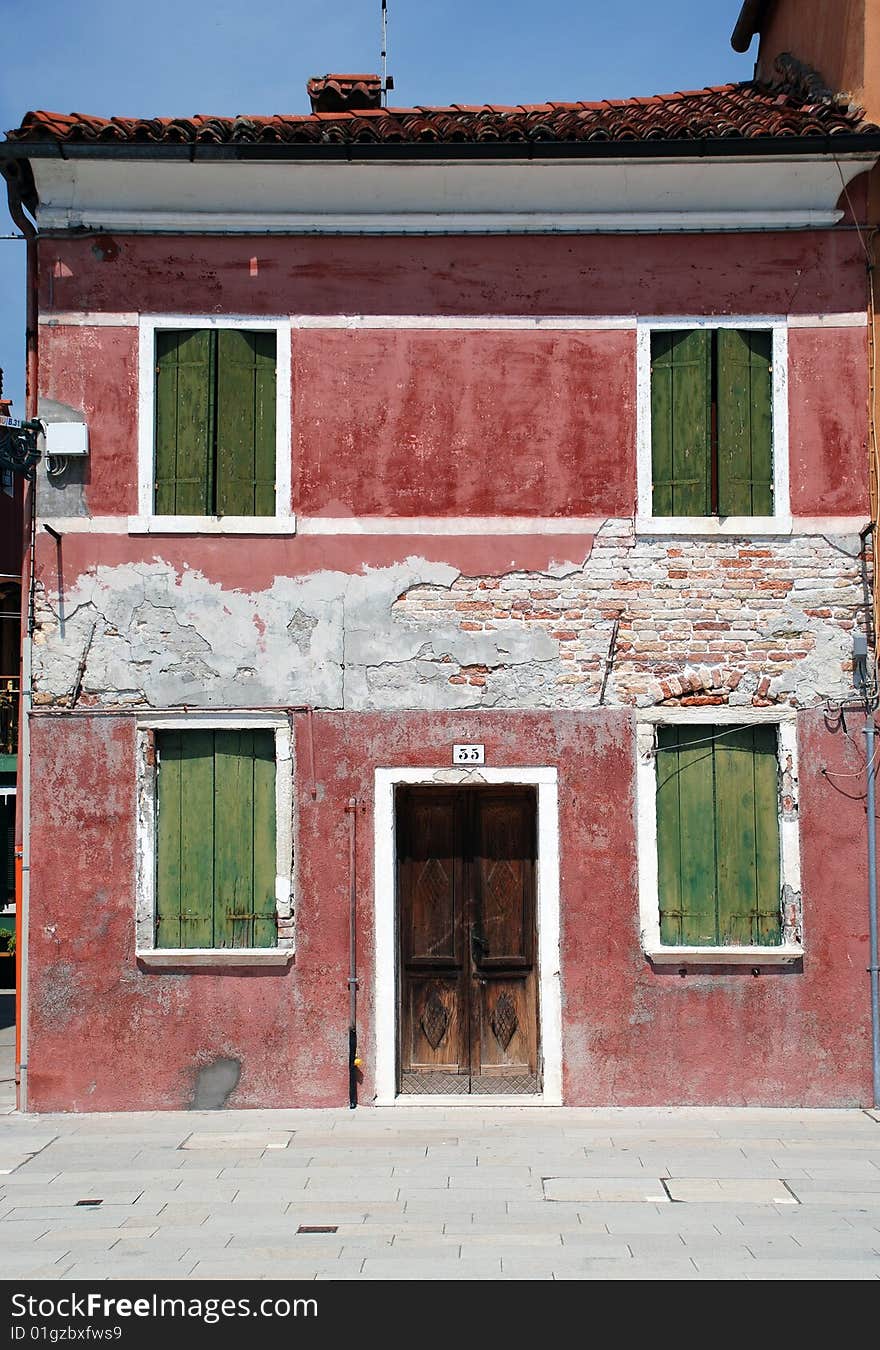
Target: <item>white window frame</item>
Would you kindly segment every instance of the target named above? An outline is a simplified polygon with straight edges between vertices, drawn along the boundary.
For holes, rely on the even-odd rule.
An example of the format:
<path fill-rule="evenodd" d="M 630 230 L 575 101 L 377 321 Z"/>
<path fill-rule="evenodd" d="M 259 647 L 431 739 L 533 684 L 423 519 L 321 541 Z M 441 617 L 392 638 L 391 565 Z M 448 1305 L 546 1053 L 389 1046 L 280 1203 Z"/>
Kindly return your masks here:
<path fill-rule="evenodd" d="M 245 713 L 222 715 L 208 713 L 140 715 L 137 720 L 137 811 L 136 960 L 148 967 L 287 965 L 294 957 L 293 938 L 279 938 L 274 948 L 175 948 L 155 946 L 156 887 L 156 812 L 158 783 L 154 732 L 166 730 L 210 730 L 273 729 L 275 736 L 276 876 L 275 888 L 276 912 L 279 921 L 289 924 L 293 915 L 293 768 L 291 728 L 287 718 Z"/>
<path fill-rule="evenodd" d="M 640 929 L 642 950 L 654 965 L 743 964 L 760 966 L 793 964 L 804 956 L 803 942 L 774 946 L 675 946 L 662 944 L 660 933 L 655 736 L 658 725 L 775 725 L 777 729 L 777 757 L 781 770 L 787 770 L 790 762 L 792 777 L 797 782 L 797 727 L 795 710 L 709 707 L 701 709 L 647 709 L 636 716 L 636 794 Z M 796 806 L 792 813 L 779 812 L 780 886 L 799 896 L 801 892 L 799 829 Z"/>
<path fill-rule="evenodd" d="M 296 520 L 292 507 L 291 420 L 291 322 L 289 317 L 260 317 L 229 315 L 208 315 L 153 314 L 139 316 L 138 439 L 138 515 L 128 518 L 129 534 L 229 534 L 274 535 L 295 533 Z M 275 515 L 269 516 L 156 515 L 155 510 L 155 428 L 156 332 L 181 329 L 228 329 L 275 332 L 276 338 L 276 412 Z"/>
<path fill-rule="evenodd" d="M 729 317 L 681 316 L 638 319 L 636 332 L 637 414 L 637 493 L 636 532 L 651 534 L 698 535 L 778 534 L 792 532 L 790 499 L 788 391 L 788 321 L 780 316 L 754 317 L 733 316 Z M 772 335 L 772 410 L 771 414 L 774 488 L 774 514 L 768 517 L 655 516 L 653 512 L 653 490 L 651 414 L 651 335 L 660 331 L 695 329 L 725 329 L 770 331 Z"/>

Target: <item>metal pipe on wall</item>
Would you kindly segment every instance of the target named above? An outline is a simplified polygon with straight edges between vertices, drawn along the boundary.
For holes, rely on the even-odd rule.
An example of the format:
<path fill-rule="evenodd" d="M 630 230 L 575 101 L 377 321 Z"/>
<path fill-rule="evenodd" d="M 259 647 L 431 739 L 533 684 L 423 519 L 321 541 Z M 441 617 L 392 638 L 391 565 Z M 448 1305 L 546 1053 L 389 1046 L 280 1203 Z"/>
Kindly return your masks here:
<path fill-rule="evenodd" d="M 347 980 L 349 995 L 349 1044 L 348 1067 L 349 1105 L 352 1110 L 357 1107 L 357 1074 L 360 1064 L 357 1052 L 357 972 L 356 917 L 356 826 L 358 798 L 351 797 L 345 810 L 349 817 L 349 975 Z"/>
<path fill-rule="evenodd" d="M 867 764 L 867 783 L 866 806 L 868 830 L 869 940 L 869 970 L 871 999 L 872 1053 L 872 1077 L 873 1105 L 880 1108 L 880 962 L 878 958 L 878 928 L 875 801 L 876 794 L 875 745 L 875 730 L 873 708 L 868 714 L 865 728 Z"/>

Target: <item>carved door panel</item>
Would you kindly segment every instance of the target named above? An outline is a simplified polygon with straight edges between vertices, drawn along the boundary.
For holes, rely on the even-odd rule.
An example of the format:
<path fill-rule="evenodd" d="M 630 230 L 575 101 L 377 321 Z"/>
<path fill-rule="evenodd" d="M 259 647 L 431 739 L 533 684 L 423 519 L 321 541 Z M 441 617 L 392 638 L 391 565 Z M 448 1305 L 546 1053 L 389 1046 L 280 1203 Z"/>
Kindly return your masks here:
<path fill-rule="evenodd" d="M 521 789 L 474 790 L 471 801 L 472 853 L 470 860 L 472 986 L 471 1048 L 472 1092 L 528 1092 L 537 1090 L 537 1013 L 535 943 L 535 794 Z"/>
<path fill-rule="evenodd" d="M 400 966 L 399 1043 L 401 1093 L 538 1092 L 538 1021 L 535 948 L 535 796 L 530 789 L 409 788 L 398 791 L 397 840 Z"/>
<path fill-rule="evenodd" d="M 399 793 L 397 825 L 400 960 L 401 965 L 400 1056 L 403 1074 L 425 1080 L 412 1091 L 458 1090 L 453 1079 L 466 1078 L 470 1071 L 470 1020 L 463 855 L 464 803 L 460 792 L 448 790 L 427 791 L 414 789 Z"/>

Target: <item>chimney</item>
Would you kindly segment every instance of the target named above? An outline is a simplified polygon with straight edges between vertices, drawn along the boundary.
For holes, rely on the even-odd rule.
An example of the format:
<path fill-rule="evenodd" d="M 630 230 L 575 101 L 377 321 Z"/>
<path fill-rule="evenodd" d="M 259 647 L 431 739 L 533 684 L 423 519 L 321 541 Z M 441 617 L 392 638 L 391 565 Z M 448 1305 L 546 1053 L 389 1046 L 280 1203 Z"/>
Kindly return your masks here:
<path fill-rule="evenodd" d="M 381 108 L 381 78 L 375 74 L 343 74 L 337 73 L 309 79 L 307 89 L 313 113 L 324 113 L 351 112 Z"/>

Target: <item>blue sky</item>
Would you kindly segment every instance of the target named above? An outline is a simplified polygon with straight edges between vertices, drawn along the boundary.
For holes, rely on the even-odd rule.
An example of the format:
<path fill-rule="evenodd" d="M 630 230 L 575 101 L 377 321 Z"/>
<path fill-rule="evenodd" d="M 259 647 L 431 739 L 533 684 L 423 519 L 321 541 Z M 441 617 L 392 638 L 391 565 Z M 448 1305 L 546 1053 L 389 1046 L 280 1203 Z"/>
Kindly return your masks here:
<path fill-rule="evenodd" d="M 263 0 L 259 5 L 233 0 L 155 0 L 143 7 L 115 0 L 0 0 L 0 30 L 5 36 L 0 77 L 0 131 L 15 126 L 29 108 L 115 116 L 307 112 L 306 79 L 330 71 L 378 71 L 381 0 Z M 754 54 L 736 55 L 728 43 L 741 0 L 632 0 L 614 5 L 601 0 L 389 0 L 389 70 L 396 83 L 388 102 L 402 105 L 616 98 L 698 87 L 751 77 Z M 0 239 L 0 364 L 20 415 L 23 404 L 24 244 Z M 0 234 L 14 230 L 0 193 Z"/>

